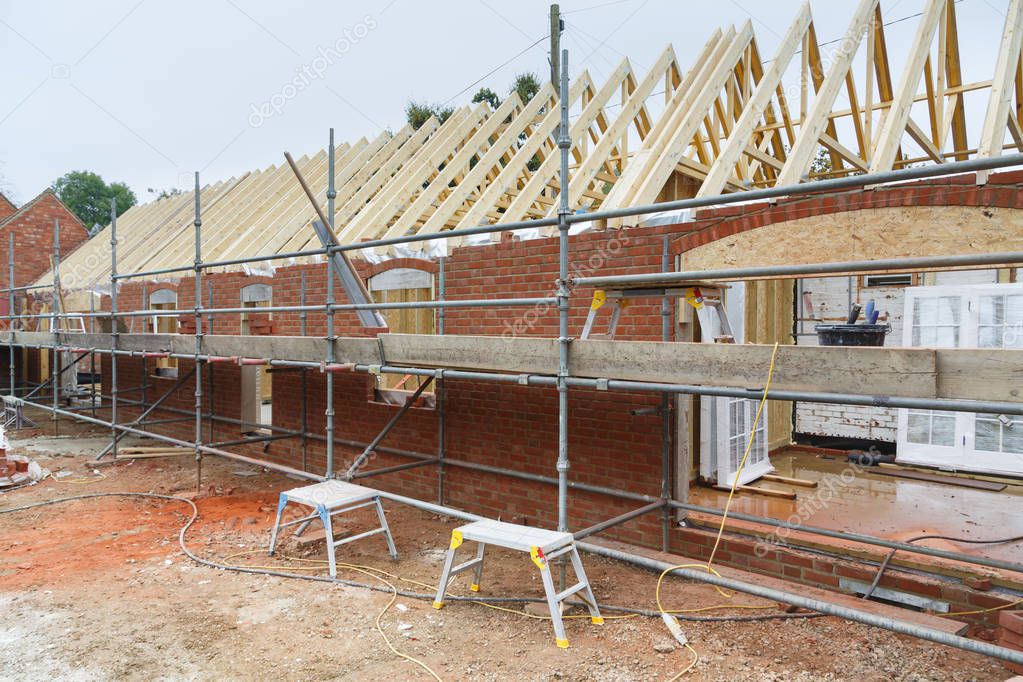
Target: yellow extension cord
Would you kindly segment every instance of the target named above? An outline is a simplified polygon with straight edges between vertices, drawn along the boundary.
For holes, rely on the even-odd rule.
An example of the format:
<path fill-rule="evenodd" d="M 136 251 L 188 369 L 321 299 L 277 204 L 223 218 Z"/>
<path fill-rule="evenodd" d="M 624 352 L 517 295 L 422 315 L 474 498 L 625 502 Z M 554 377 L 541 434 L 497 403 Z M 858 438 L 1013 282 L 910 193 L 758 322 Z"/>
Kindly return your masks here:
<path fill-rule="evenodd" d="M 763 393 L 759 403 L 746 448 L 734 477 L 724 509 L 722 518 L 710 556 L 705 564 L 683 564 L 672 566 L 661 572 L 656 585 L 655 600 L 660 614 L 678 613 L 679 611 L 670 612 L 663 608 L 660 594 L 663 581 L 666 575 L 679 568 L 699 568 L 720 577 L 720 573 L 711 566 L 720 543 L 728 517 L 729 510 L 737 488 L 740 475 L 747 461 L 755 439 L 757 427 L 767 400 L 773 376 L 779 344 L 775 342 Z M 692 670 L 699 661 L 699 653 L 687 642 L 682 645 L 692 653 L 692 659 L 687 667 L 672 677 L 668 682 L 673 682 Z M 774 606 L 760 606 L 720 604 L 693 610 L 712 610 L 722 608 L 769 609 Z M 734 595 L 716 586 L 715 590 L 724 597 L 729 599 Z"/>
<path fill-rule="evenodd" d="M 655 592 L 655 599 L 659 613 L 669 615 L 701 612 L 727 608 L 759 610 L 775 608 L 771 606 L 720 604 L 690 609 L 667 610 L 663 606 L 660 593 L 664 577 L 673 570 L 680 568 L 699 568 L 720 576 L 711 565 L 724 530 L 729 508 L 741 473 L 749 456 L 771 383 L 778 347 L 775 343 L 764 391 L 752 426 L 750 438 L 733 483 L 711 555 L 706 564 L 684 564 L 670 567 L 662 572 L 658 579 Z M 372 566 L 343 563 L 336 563 L 337 567 L 351 570 L 373 577 L 392 589 L 390 602 L 378 614 L 375 623 L 376 628 L 390 650 L 396 655 L 421 667 L 440 682 L 440 677 L 422 661 L 400 651 L 393 645 L 380 624 L 382 617 L 397 600 L 397 588 L 387 578 L 432 590 L 434 586 L 396 575 Z M 550 616 L 529 613 L 476 600 L 470 601 L 495 610 L 533 619 L 549 620 Z M 294 557 L 278 554 L 285 560 L 315 565 L 309 566 L 289 567 L 290 570 L 321 570 L 328 562 L 324 560 Z M 263 550 L 248 550 L 229 555 L 222 560 L 226 564 L 241 568 L 252 568 L 270 570 L 278 570 L 281 566 L 260 566 L 244 564 L 228 564 L 234 558 L 263 552 Z M 698 653 L 688 642 L 682 645 L 691 652 L 693 659 L 686 668 L 672 677 L 668 682 L 673 682 L 691 670 L 699 660 Z M 639 614 L 627 614 L 618 616 L 605 616 L 605 620 L 634 618 Z M 718 587 L 714 587 L 723 597 L 730 598 L 734 596 Z M 571 615 L 562 617 L 568 619 L 589 617 L 584 615 Z"/>
<path fill-rule="evenodd" d="M 49 477 L 59 484 L 89 484 L 98 482 L 106 479 L 107 476 L 95 469 L 95 476 L 91 478 L 85 477 L 70 479 L 58 479 L 50 472 Z"/>
<path fill-rule="evenodd" d="M 720 604 L 690 609 L 667 610 L 663 606 L 660 593 L 664 577 L 673 570 L 680 568 L 699 568 L 720 576 L 711 565 L 725 527 L 729 507 L 732 501 L 739 477 L 748 458 L 767 397 L 773 375 L 778 346 L 776 342 L 773 352 L 764 391 L 752 426 L 750 438 L 737 472 L 725 507 L 725 511 L 711 555 L 706 564 L 684 564 L 670 567 L 659 575 L 655 592 L 655 599 L 659 613 L 668 615 L 702 612 L 726 608 L 760 610 L 774 608 L 773 604 L 766 606 Z M 372 577 L 384 583 L 392 590 L 391 599 L 376 618 L 376 628 L 390 650 L 398 656 L 420 666 L 438 680 L 439 676 L 423 662 L 399 651 L 392 644 L 380 624 L 380 620 L 397 599 L 397 588 L 386 577 L 431 590 L 434 586 L 390 573 L 375 567 L 355 564 L 337 563 L 337 567 L 356 571 Z M 471 600 L 471 602 L 496 610 L 534 619 L 549 620 L 550 616 L 528 613 L 520 610 L 503 607 L 481 601 Z M 290 561 L 313 564 L 305 567 L 288 567 L 292 570 L 321 570 L 328 562 L 324 560 L 293 557 L 280 554 L 281 558 Z M 686 668 L 671 678 L 672 682 L 691 670 L 699 660 L 698 652 L 687 642 L 683 646 L 694 656 Z M 260 553 L 264 550 L 249 550 L 229 555 L 222 561 L 226 564 L 236 557 Z M 281 566 L 257 566 L 242 564 L 235 567 L 277 570 Z M 627 614 L 618 616 L 605 616 L 605 620 L 634 618 L 639 614 Z M 723 597 L 730 598 L 734 596 L 718 587 L 714 587 Z M 565 619 L 589 617 L 584 615 L 569 615 Z"/>

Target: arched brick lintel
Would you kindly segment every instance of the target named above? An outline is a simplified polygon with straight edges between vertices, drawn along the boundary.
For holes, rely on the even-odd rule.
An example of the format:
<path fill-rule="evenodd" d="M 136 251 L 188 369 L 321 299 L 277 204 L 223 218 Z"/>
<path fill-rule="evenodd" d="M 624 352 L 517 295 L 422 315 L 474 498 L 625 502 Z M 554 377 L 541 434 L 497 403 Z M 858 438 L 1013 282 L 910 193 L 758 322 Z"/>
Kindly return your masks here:
<path fill-rule="evenodd" d="M 438 266 L 436 262 L 431 260 L 419 258 L 395 258 L 372 264 L 368 269 L 366 277 L 372 277 L 386 271 L 402 268 L 420 270 L 436 274 L 438 270 Z"/>
<path fill-rule="evenodd" d="M 701 211 L 696 216 L 695 229 L 676 239 L 673 245 L 675 253 L 685 253 L 714 242 L 770 225 L 793 222 L 806 218 L 869 210 L 914 207 L 959 207 L 1023 209 L 1023 171 L 1011 171 L 991 175 L 986 185 L 977 185 L 974 174 L 962 175 L 903 184 L 833 193 L 810 194 L 781 199 L 774 203 L 766 202 L 729 206 Z"/>

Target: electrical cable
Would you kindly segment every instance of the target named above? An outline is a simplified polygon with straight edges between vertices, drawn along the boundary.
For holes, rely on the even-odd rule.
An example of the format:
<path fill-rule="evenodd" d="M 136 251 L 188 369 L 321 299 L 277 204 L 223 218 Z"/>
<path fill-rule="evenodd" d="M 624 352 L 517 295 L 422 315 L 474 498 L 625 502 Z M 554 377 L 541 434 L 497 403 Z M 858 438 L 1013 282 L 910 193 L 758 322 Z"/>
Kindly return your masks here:
<path fill-rule="evenodd" d="M 910 538 L 903 541 L 910 544 L 918 541 L 932 539 L 939 539 L 953 542 L 973 544 L 1005 544 L 1023 541 L 1023 535 L 1000 539 L 986 540 L 962 538 L 937 534 L 927 534 Z M 878 586 L 880 581 L 890 562 L 897 553 L 898 549 L 892 549 L 884 558 L 871 584 L 862 597 L 864 600 L 869 599 Z M 974 615 L 1006 609 L 1023 603 L 1023 597 L 1021 599 L 995 607 L 973 610 L 945 613 L 944 616 L 953 616 Z"/>
<path fill-rule="evenodd" d="M 673 613 L 664 609 L 660 594 L 662 584 L 666 575 L 680 568 L 695 568 L 704 570 L 716 576 L 721 577 L 719 572 L 711 566 L 716 555 L 728 517 L 728 515 L 741 474 L 747 462 L 756 438 L 757 430 L 768 396 L 773 377 L 779 345 L 776 341 L 773 349 L 763 392 L 750 431 L 750 435 L 742 458 L 734 475 L 713 547 L 706 563 L 694 563 L 671 566 L 660 573 L 655 590 L 655 601 L 659 612 L 670 630 L 675 630 L 667 617 Z M 671 678 L 668 682 L 674 682 L 694 668 L 699 660 L 698 652 L 682 638 L 681 633 L 671 632 L 694 656 L 688 666 Z M 744 608 L 753 609 L 774 608 L 770 606 L 735 605 L 719 604 L 695 610 L 711 610 L 719 608 Z M 733 595 L 715 585 L 715 590 L 729 600 Z"/>
<path fill-rule="evenodd" d="M 186 534 L 198 518 L 198 508 L 194 502 L 186 498 L 155 493 L 129 492 L 97 492 L 47 500 L 0 510 L 0 515 L 69 502 L 99 498 L 122 497 L 165 500 L 187 504 L 193 513 L 179 531 L 178 540 L 181 551 L 195 563 L 214 569 L 285 578 L 337 584 L 387 593 L 393 597 L 385 609 L 378 614 L 375 626 L 394 653 L 423 667 L 436 677 L 424 664 L 400 652 L 391 645 L 380 625 L 380 619 L 399 596 L 414 599 L 433 601 L 435 594 L 402 590 L 380 576 L 384 576 L 432 589 L 431 585 L 393 575 L 377 568 L 352 564 L 336 564 L 341 567 L 361 572 L 385 583 L 388 587 L 351 580 L 320 575 L 309 575 L 280 570 L 274 567 L 234 565 L 203 558 L 192 552 L 186 544 Z M 820 613 L 793 613 L 777 612 L 768 614 L 711 616 L 698 616 L 689 614 L 709 609 L 703 608 L 687 611 L 668 611 L 680 620 L 691 622 L 749 622 L 804 619 L 820 617 Z M 449 600 L 474 603 L 528 618 L 545 619 L 550 617 L 498 606 L 504 604 L 547 603 L 544 598 L 518 597 L 470 597 L 450 595 Z M 606 618 L 657 617 L 663 612 L 621 606 L 603 605 L 603 609 L 626 615 Z M 250 552 L 241 552 L 227 556 L 226 561 Z M 320 560 L 296 559 L 300 561 L 311 562 Z M 581 602 L 567 602 L 571 605 L 581 605 Z M 303 570 L 302 566 L 290 570 Z M 566 618 L 577 617 L 569 614 Z"/>
<path fill-rule="evenodd" d="M 561 16 L 566 16 L 570 14 L 574 14 L 591 10 L 599 9 L 628 2 L 633 0 L 611 0 L 611 1 L 576 9 L 561 12 Z"/>
<path fill-rule="evenodd" d="M 444 102 L 440 106 L 446 106 L 455 99 L 486 79 L 518 58 L 543 41 L 550 37 L 549 33 L 531 44 L 512 57 L 507 60 L 464 88 Z"/>

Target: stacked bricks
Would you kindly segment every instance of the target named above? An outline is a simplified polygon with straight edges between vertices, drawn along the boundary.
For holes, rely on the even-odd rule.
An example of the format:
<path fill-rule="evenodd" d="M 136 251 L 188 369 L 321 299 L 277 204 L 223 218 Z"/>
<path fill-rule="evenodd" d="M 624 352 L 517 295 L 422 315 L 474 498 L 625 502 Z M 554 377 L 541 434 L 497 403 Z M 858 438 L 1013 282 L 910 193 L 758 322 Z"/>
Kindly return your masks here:
<path fill-rule="evenodd" d="M 998 644 L 1007 648 L 1023 651 L 1023 611 L 1016 610 L 1000 612 L 999 621 L 1000 626 Z M 1018 674 L 1023 674 L 1023 665 L 1006 662 L 1003 664 L 1010 670 Z"/>
<path fill-rule="evenodd" d="M 727 534 L 722 537 L 714 562 L 718 564 L 787 579 L 792 581 L 840 592 L 843 578 L 869 584 L 875 579 L 877 567 L 818 552 L 803 551 L 779 544 L 770 544 L 753 537 Z M 961 579 L 901 569 L 894 564 L 887 567 L 878 586 L 948 603 L 950 613 L 974 611 L 1003 607 L 1013 600 L 1011 596 L 991 590 L 991 580 L 983 577 L 968 577 Z M 674 530 L 672 544 L 676 553 L 702 561 L 708 560 L 716 537 L 716 531 L 691 526 Z M 993 627 L 998 623 L 999 610 L 957 617 L 983 630 Z M 886 550 L 882 550 L 875 560 L 880 560 Z"/>

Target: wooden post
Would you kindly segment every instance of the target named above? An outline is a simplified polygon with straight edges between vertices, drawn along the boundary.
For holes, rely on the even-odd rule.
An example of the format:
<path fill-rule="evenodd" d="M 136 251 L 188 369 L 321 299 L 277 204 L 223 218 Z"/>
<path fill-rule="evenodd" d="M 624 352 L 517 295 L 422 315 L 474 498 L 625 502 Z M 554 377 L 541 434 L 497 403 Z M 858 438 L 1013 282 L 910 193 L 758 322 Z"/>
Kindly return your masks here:
<path fill-rule="evenodd" d="M 560 74 L 560 34 L 563 28 L 560 16 L 560 8 L 558 4 L 552 4 L 550 7 L 550 50 L 549 57 L 551 68 L 550 79 L 556 93 L 558 89 Z"/>

